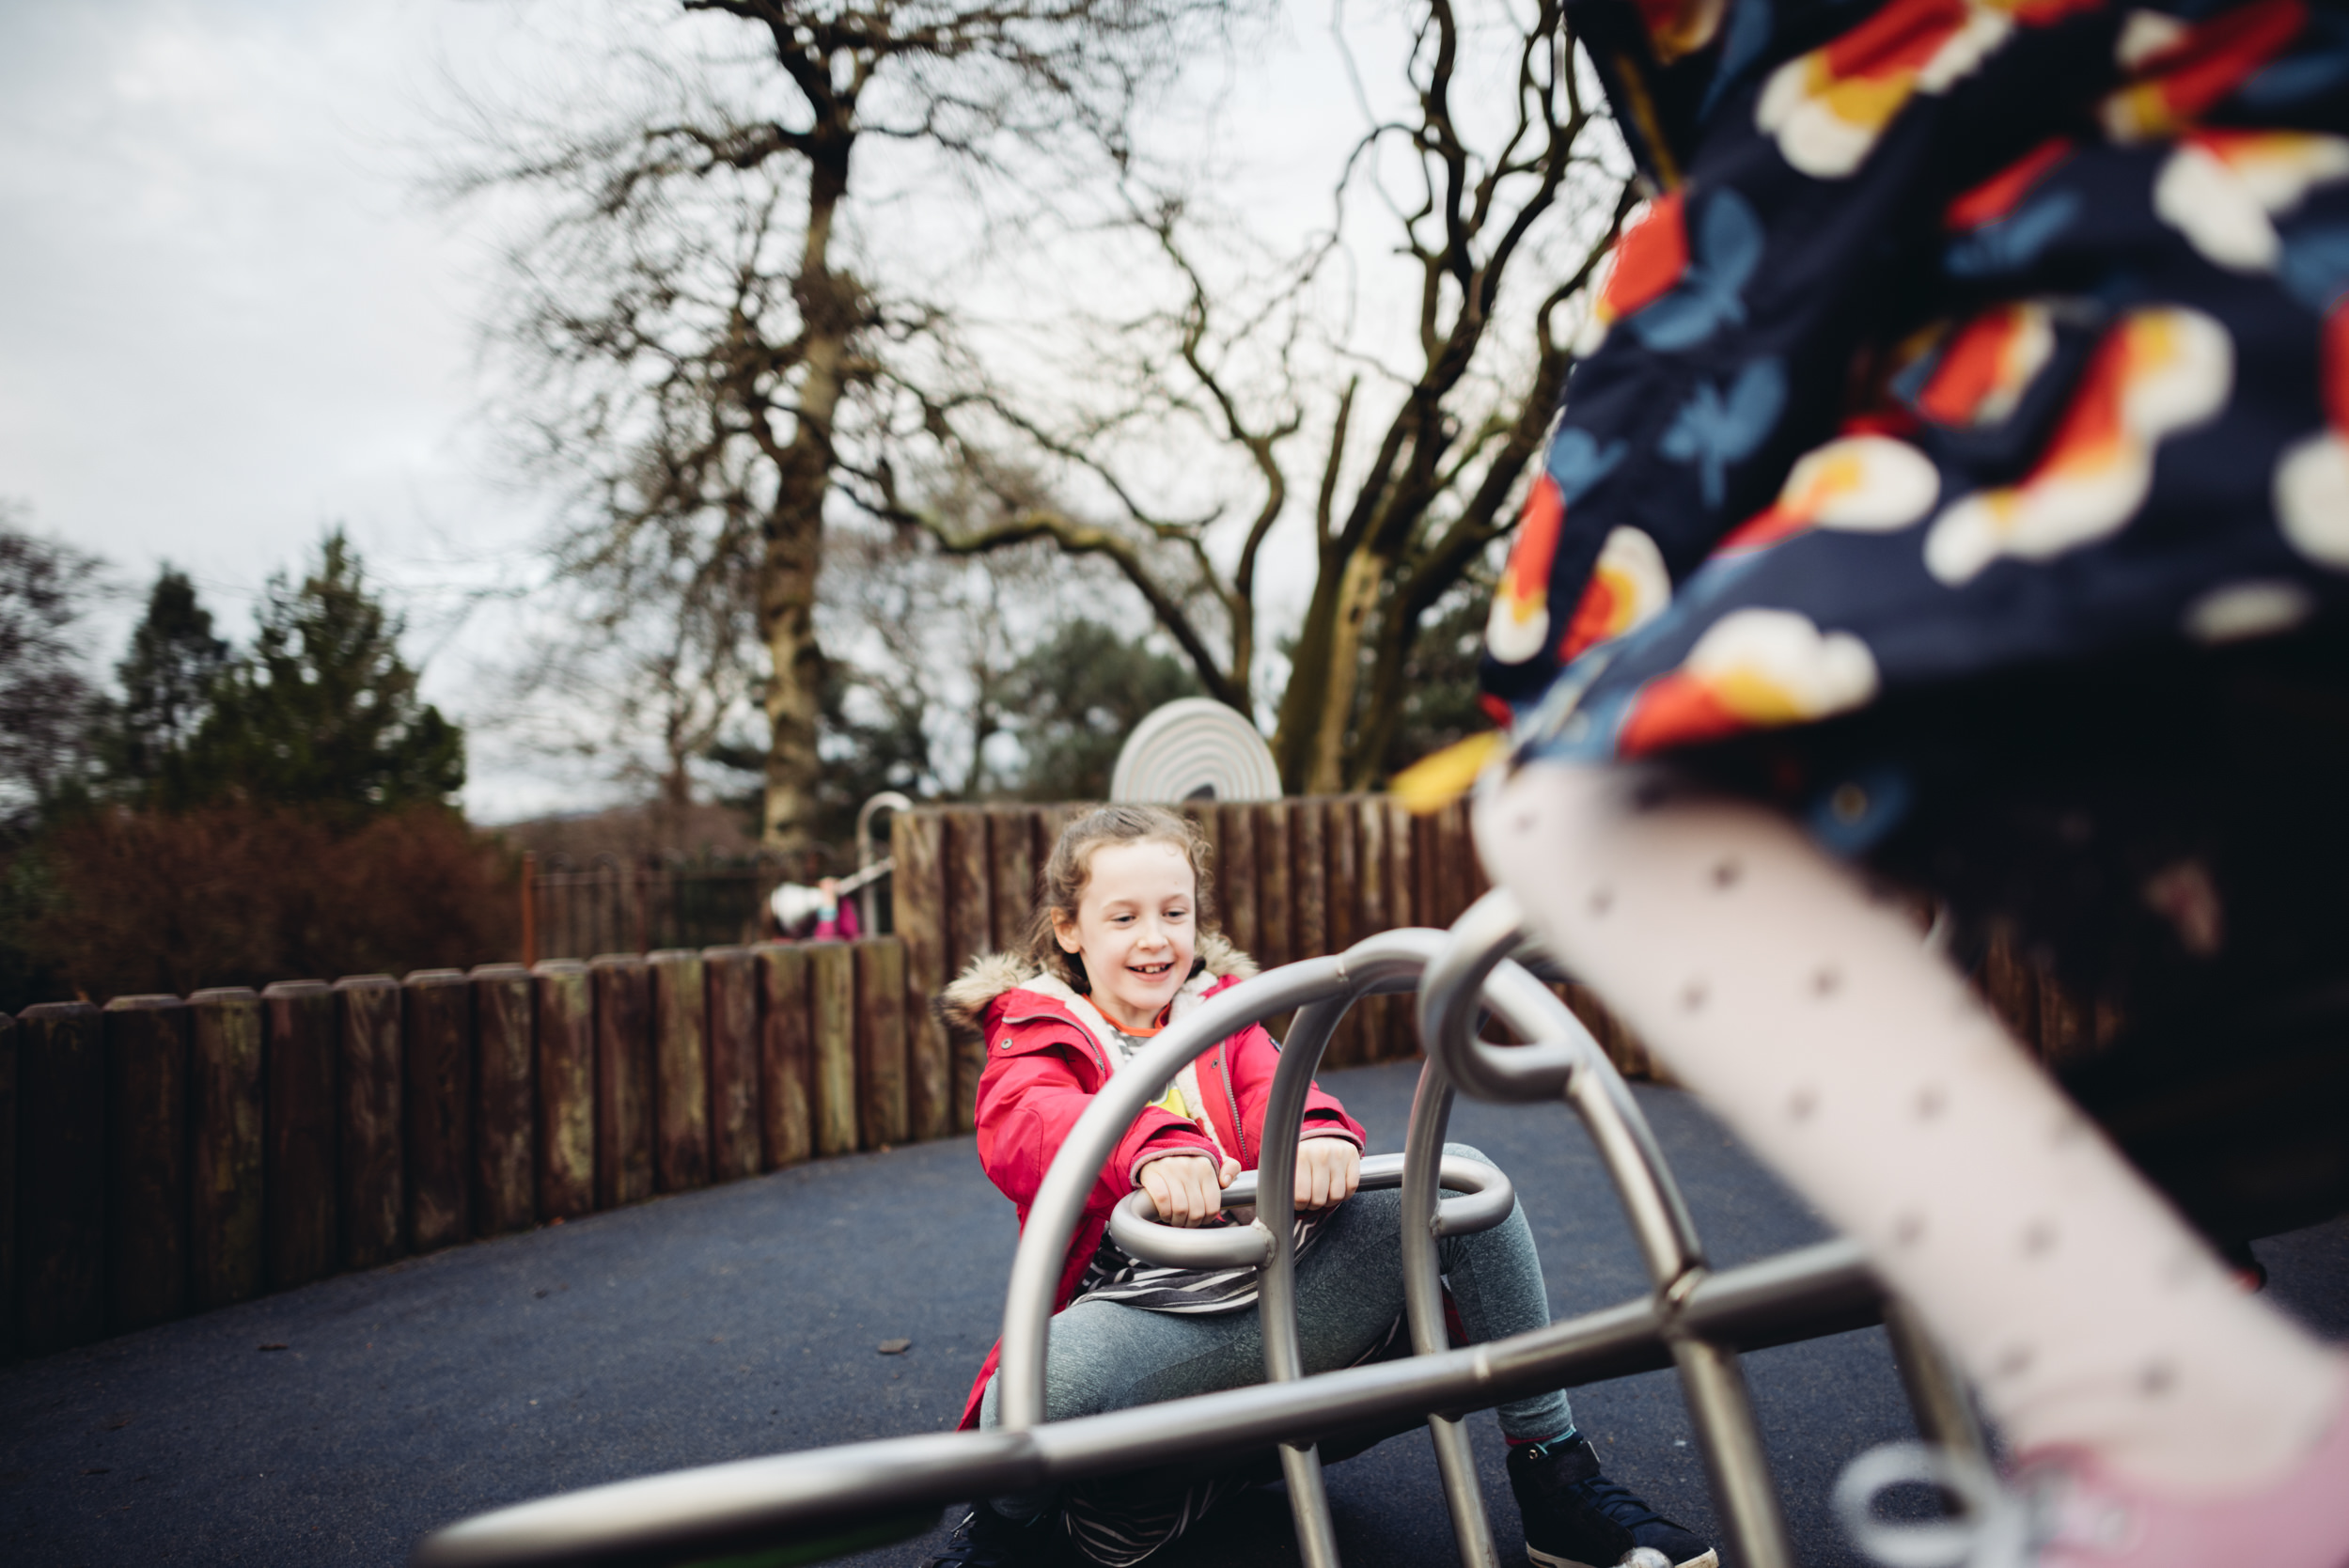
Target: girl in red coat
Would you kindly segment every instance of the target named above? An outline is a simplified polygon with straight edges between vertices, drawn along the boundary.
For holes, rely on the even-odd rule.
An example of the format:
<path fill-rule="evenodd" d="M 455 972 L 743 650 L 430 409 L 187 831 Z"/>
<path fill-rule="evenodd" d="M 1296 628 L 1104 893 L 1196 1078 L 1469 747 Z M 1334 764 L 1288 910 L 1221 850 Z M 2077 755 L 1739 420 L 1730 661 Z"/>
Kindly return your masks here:
<path fill-rule="evenodd" d="M 984 1034 L 987 1059 L 977 1095 L 978 1152 L 989 1176 L 1017 1205 L 1022 1223 L 1061 1144 L 1098 1090 L 1165 1027 L 1255 967 L 1202 922 L 1209 886 L 1206 844 L 1188 820 L 1155 808 L 1118 806 L 1098 809 L 1065 829 L 1046 867 L 1039 910 L 1024 952 L 979 958 L 943 996 L 947 1017 Z M 1259 1382 L 1263 1363 L 1253 1269 L 1185 1270 L 1151 1265 L 1126 1255 L 1105 1233 L 1110 1209 L 1138 1186 L 1169 1224 L 1219 1223 L 1222 1187 L 1257 1163 L 1279 1046 L 1253 1026 L 1218 1043 L 1175 1076 L 1135 1121 L 1098 1176 L 1064 1263 L 1047 1356 L 1047 1419 L 1061 1419 Z M 1296 1171 L 1296 1296 L 1308 1374 L 1402 1353 L 1400 1193 L 1357 1191 L 1364 1130 L 1318 1086 L 1308 1098 Z M 963 1568 L 1052 1561 L 1070 1553 L 1113 1566 L 1138 1562 L 1182 1533 L 1221 1497 L 1273 1472 L 1263 1466 L 1228 1462 L 994 1499 L 975 1506 L 933 1564 Z M 1552 1568 L 1668 1562 L 1678 1568 L 1713 1568 L 1715 1553 L 1603 1476 L 1561 1390 L 1498 1408 L 1532 1562 Z M 1476 1341 L 1521 1332 L 1549 1322 L 1539 1261 L 1522 1212 L 1497 1228 L 1442 1241 L 1444 1268 L 1464 1331 Z M 992 1352 L 973 1386 L 963 1425 L 994 1425 L 995 1356 Z"/>

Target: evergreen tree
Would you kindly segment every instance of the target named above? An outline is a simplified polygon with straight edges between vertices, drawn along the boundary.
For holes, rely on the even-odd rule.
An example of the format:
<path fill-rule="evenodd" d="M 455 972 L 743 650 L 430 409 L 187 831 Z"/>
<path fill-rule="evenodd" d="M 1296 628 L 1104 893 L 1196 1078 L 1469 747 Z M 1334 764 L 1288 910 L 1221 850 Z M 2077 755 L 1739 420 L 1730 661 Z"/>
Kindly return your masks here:
<path fill-rule="evenodd" d="M 1006 713 L 1019 715 L 1015 726 L 1026 757 L 1023 793 L 1034 800 L 1104 800 L 1118 754 L 1134 727 L 1152 710 L 1174 698 L 1203 694 L 1198 677 L 1184 662 L 1120 637 L 1114 630 L 1088 619 L 1069 620 L 1018 663 L 1007 682 Z"/>
<path fill-rule="evenodd" d="M 368 589 L 360 561 L 340 529 L 324 539 L 315 569 L 297 588 L 282 573 L 271 579 L 253 648 L 216 686 L 212 708 L 189 750 L 190 792 L 198 799 L 227 795 L 367 815 L 421 803 L 446 803 L 465 780 L 462 732 L 416 695 L 417 678 L 397 649 L 403 625 Z"/>
<path fill-rule="evenodd" d="M 229 666 L 229 644 L 214 635 L 212 616 L 199 602 L 190 578 L 165 564 L 150 591 L 146 616 L 133 634 L 126 656 L 115 668 L 124 695 L 104 713 L 98 745 L 101 760 L 110 780 L 166 806 L 183 804 L 189 792 L 187 753 L 212 709 L 215 691 Z"/>

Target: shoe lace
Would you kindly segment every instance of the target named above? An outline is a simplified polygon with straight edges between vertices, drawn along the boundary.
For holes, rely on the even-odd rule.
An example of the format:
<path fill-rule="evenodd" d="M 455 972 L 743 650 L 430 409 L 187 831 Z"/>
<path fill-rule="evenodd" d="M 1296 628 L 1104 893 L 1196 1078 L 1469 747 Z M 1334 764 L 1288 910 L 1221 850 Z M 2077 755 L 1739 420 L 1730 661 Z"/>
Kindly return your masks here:
<path fill-rule="evenodd" d="M 1592 1511 L 1628 1530 L 1645 1525 L 1668 1522 L 1628 1488 L 1600 1474 L 1574 1483 L 1566 1488 L 1569 1493 L 1582 1498 Z"/>

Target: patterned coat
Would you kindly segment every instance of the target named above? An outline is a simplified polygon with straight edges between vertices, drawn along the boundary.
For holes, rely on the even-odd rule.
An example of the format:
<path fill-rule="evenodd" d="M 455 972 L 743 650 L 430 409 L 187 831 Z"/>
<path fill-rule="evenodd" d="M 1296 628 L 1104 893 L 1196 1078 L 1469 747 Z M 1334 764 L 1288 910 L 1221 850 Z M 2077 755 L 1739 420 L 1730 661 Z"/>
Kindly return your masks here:
<path fill-rule="evenodd" d="M 1605 761 L 1812 721 L 1980 677 L 2295 632 L 2337 614 L 2349 597 L 2349 13 L 2327 0 L 1574 0 L 1572 8 L 1642 170 L 1658 193 L 1618 243 L 1591 323 L 1605 338 L 1579 362 L 1490 615 L 1483 680 L 1519 753 Z"/>

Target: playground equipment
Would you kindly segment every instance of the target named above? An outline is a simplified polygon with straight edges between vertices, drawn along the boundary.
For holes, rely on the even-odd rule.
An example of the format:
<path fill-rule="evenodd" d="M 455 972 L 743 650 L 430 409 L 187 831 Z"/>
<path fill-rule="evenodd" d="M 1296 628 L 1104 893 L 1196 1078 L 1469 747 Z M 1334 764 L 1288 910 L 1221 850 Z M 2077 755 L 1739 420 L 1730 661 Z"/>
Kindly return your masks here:
<path fill-rule="evenodd" d="M 1169 701 L 1144 717 L 1127 737 L 1113 770 L 1109 797 L 1114 803 L 1276 800 L 1283 792 L 1276 763 L 1261 733 L 1246 717 L 1225 703 L 1202 697 Z"/>
<path fill-rule="evenodd" d="M 1339 954 L 1287 964 L 1224 991 L 1167 1028 L 1100 1091 L 1070 1135 L 1036 1198 L 1013 1263 L 1003 1324 L 997 1430 L 925 1435 L 756 1459 L 613 1484 L 497 1511 L 434 1533 L 412 1556 L 416 1568 L 505 1568 L 560 1563 L 690 1564 L 720 1559 L 810 1562 L 929 1530 L 946 1504 L 1154 1466 L 1276 1448 L 1306 1568 L 1334 1568 L 1339 1560 L 1316 1443 L 1340 1434 L 1426 1420 L 1464 1568 L 1490 1568 L 1498 1560 L 1462 1416 L 1526 1392 L 1676 1368 L 1729 1546 L 1745 1568 L 1794 1568 L 1738 1356 L 1884 1322 L 1930 1454 L 1916 1474 L 1961 1499 L 1982 1497 L 1989 1465 L 1962 1385 L 1943 1356 L 1842 1240 L 1715 1272 L 1639 1107 L 1601 1048 L 1549 988 L 1509 895 L 1493 892 L 1448 932 L 1406 928 L 1375 934 Z M 1048 1328 L 1060 1263 L 1096 1172 L 1158 1085 L 1232 1031 L 1296 1009 L 1268 1104 L 1259 1171 L 1226 1191 L 1227 1206 L 1257 1205 L 1252 1224 L 1202 1231 L 1159 1225 L 1142 1193 L 1121 1202 L 1111 1221 L 1120 1245 L 1146 1260 L 1193 1266 L 1257 1265 L 1267 1380 L 1260 1385 L 1066 1421 L 1043 1419 Z M 1302 1377 L 1291 1258 L 1294 1165 L 1307 1090 L 1338 1020 L 1362 996 L 1415 991 L 1427 1056 L 1402 1154 L 1366 1159 L 1363 1184 L 1402 1187 L 1404 1296 L 1412 1356 Z M 1455 1091 L 1499 1102 L 1561 1099 L 1583 1123 L 1621 1199 L 1652 1288 L 1637 1299 L 1496 1341 L 1447 1349 L 1436 1240 L 1499 1222 L 1514 1200 L 1506 1177 L 1442 1152 Z M 1478 1037 L 1480 1011 L 1530 1044 L 1495 1045 Z"/>

